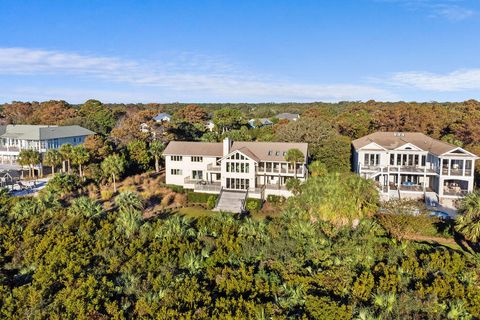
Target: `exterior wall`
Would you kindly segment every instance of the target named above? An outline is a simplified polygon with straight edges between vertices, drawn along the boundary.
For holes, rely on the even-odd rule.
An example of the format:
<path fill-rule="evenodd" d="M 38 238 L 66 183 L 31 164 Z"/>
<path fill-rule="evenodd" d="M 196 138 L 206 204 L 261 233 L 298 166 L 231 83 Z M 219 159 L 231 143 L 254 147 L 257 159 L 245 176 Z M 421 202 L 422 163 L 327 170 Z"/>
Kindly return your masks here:
<path fill-rule="evenodd" d="M 191 162 L 192 156 L 182 156 L 182 161 L 172 161 L 172 155 L 168 155 L 165 159 L 166 184 L 171 184 L 183 186 L 187 188 L 193 188 L 194 183 L 186 183 L 185 179 L 192 178 L 192 171 L 197 170 L 202 171 L 203 179 L 201 180 L 207 180 L 207 168 L 209 164 L 216 164 L 216 157 L 203 157 L 203 162 Z M 178 169 L 182 171 L 180 175 L 172 175 L 172 169 Z"/>
<path fill-rule="evenodd" d="M 371 178 L 376 180 L 379 184 L 382 193 L 390 194 L 389 184 L 396 184 L 399 188 L 403 198 L 418 198 L 423 196 L 426 191 L 436 193 L 440 202 L 444 198 L 457 199 L 472 191 L 474 187 L 474 170 L 476 157 L 471 155 L 463 154 L 458 155 L 450 154 L 439 156 L 420 150 L 407 150 L 403 149 L 391 150 L 385 150 L 373 143 L 359 150 L 353 150 L 353 171 L 366 178 Z M 391 154 L 400 155 L 403 162 L 403 156 L 417 155 L 419 160 L 417 165 L 403 164 L 399 165 L 395 156 L 393 165 L 391 161 Z M 414 190 L 408 190 L 408 187 L 402 188 L 401 183 L 407 180 L 413 181 L 420 185 L 420 189 Z M 378 162 L 376 157 L 374 157 L 374 163 L 365 163 L 365 154 L 372 155 L 378 155 Z M 470 168 L 466 169 L 466 162 L 460 162 L 459 169 L 453 169 L 452 165 L 464 160 L 468 160 L 472 162 Z M 445 184 L 451 184 L 455 186 L 456 193 L 447 188 Z M 445 169 L 444 159 L 450 161 Z M 425 164 L 422 163 L 422 156 L 425 156 Z"/>
<path fill-rule="evenodd" d="M 256 163 L 252 160 L 247 158 L 245 160 L 241 160 L 233 159 L 235 160 L 225 159 L 221 161 L 221 183 L 222 187 L 227 188 L 227 178 L 249 179 L 249 190 L 251 191 L 255 190 L 255 179 Z M 226 167 L 228 162 L 235 163 L 244 164 L 248 164 L 249 168 L 248 172 L 228 172 Z"/>

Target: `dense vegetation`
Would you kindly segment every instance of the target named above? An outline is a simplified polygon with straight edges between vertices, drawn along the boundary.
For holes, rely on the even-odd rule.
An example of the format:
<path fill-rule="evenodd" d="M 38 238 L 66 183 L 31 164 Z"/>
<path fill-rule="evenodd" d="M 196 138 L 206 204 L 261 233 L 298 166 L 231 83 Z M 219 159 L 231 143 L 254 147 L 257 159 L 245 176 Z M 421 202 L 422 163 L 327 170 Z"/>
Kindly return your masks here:
<path fill-rule="evenodd" d="M 42 319 L 217 318 L 416 319 L 471 319 L 480 317 L 480 261 L 478 243 L 480 236 L 480 193 L 474 193 L 463 201 L 460 208 L 461 218 L 455 223 L 428 217 L 418 203 L 403 202 L 382 204 L 381 210 L 373 183 L 349 173 L 351 140 L 377 130 L 420 131 L 480 153 L 480 103 L 473 101 L 452 104 L 359 102 L 298 104 L 182 105 L 106 105 L 92 99 L 79 107 L 60 101 L 4 104 L 1 108 L 0 123 L 80 124 L 99 133 L 80 146 L 65 146 L 42 156 L 34 152 L 22 152 L 20 160 L 34 176 L 33 166 L 40 161 L 55 175 L 37 197 L 12 197 L 0 189 L 0 318 Z M 251 215 L 237 216 L 211 213 L 193 218 L 179 214 L 179 208 L 191 205 L 208 210 L 217 198 L 208 195 L 187 193 L 182 188 L 163 185 L 161 172 L 163 147 L 172 139 L 218 141 L 226 136 L 241 140 L 309 142 L 312 159 L 309 169 L 312 177 L 303 185 L 293 180 L 288 184 L 296 196 L 287 200 L 280 197 L 269 197 L 263 209 L 255 199 L 246 203 Z M 252 129 L 246 126 L 246 120 L 256 117 L 270 117 L 276 125 Z M 302 118 L 295 122 L 278 121 L 273 115 L 282 112 L 299 112 Z M 155 123 L 151 117 L 161 111 L 171 112 L 174 117 L 170 123 Z M 211 133 L 204 125 L 211 118 L 217 127 Z M 412 216 L 412 207 L 420 208 L 420 216 Z M 287 161 L 297 161 L 292 150 Z"/>
<path fill-rule="evenodd" d="M 396 318 L 469 319 L 480 314 L 479 258 L 465 252 L 438 245 L 397 239 L 374 217 L 378 204 L 373 197 L 375 189 L 359 177 L 347 175 L 343 180 L 336 174 L 310 179 L 300 195 L 284 203 L 281 217 L 259 220 L 222 214 L 193 219 L 177 215 L 157 215 L 148 219 L 142 218 L 145 201 L 136 192 L 124 191 L 113 198 L 114 205 L 109 209 L 101 202 L 64 188 L 68 186 L 53 180 L 37 198 L 13 198 L 3 193 L 0 197 L 0 310 L 1 318 L 122 319 L 135 317 L 160 319 L 197 318 L 278 318 L 357 319 Z M 312 197 L 319 192 L 330 192 L 322 189 L 327 180 L 337 192 L 329 197 Z M 337 214 L 327 215 L 334 212 L 339 199 L 343 199 Z M 348 186 L 355 186 L 349 197 L 344 196 Z M 441 222 L 427 218 L 430 224 Z"/>

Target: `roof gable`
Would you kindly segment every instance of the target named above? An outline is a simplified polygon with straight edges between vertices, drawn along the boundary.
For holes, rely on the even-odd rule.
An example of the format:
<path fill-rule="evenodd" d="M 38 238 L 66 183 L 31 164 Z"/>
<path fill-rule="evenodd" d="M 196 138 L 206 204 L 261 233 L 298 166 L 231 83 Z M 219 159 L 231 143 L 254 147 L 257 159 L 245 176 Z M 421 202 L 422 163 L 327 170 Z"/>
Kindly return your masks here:
<path fill-rule="evenodd" d="M 424 151 L 424 150 L 411 143 L 405 143 L 405 144 L 398 147 L 393 150 L 409 150 L 420 151 Z"/>

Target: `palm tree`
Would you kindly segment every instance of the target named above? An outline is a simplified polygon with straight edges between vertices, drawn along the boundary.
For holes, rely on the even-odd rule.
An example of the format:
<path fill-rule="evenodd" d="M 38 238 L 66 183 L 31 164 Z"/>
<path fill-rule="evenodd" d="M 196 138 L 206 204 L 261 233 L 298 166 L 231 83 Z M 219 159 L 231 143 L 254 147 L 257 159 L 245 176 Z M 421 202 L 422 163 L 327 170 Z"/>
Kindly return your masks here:
<path fill-rule="evenodd" d="M 143 200 L 137 193 L 129 191 L 125 191 L 127 192 L 122 192 L 115 198 L 115 202 L 118 207 L 119 207 L 120 211 L 131 210 L 135 210 L 140 211 L 144 208 L 144 204 Z"/>
<path fill-rule="evenodd" d="M 126 234 L 128 238 L 129 237 L 135 233 L 139 228 L 141 224 L 142 219 L 141 212 L 137 210 L 122 210 L 119 215 L 117 219 L 119 226 Z"/>
<path fill-rule="evenodd" d="M 79 215 L 83 215 L 87 217 L 88 218 L 99 215 L 102 213 L 102 206 L 100 205 L 95 201 L 87 197 L 81 197 L 74 200 L 73 201 L 68 211 L 69 214 L 75 216 Z"/>
<path fill-rule="evenodd" d="M 63 161 L 63 169 L 64 173 L 66 170 L 69 174 L 71 170 L 71 162 L 73 146 L 70 144 L 64 144 L 60 146 L 59 151 L 62 157 Z M 67 164 L 67 170 L 65 167 L 65 161 Z"/>
<path fill-rule="evenodd" d="M 314 161 L 308 166 L 311 176 L 313 177 L 326 175 L 328 172 L 327 168 L 325 164 L 317 160 L 318 161 Z"/>
<path fill-rule="evenodd" d="M 150 150 L 149 150 L 152 156 L 154 157 L 155 161 L 155 169 L 157 173 L 160 172 L 160 158 L 165 147 L 163 143 L 159 140 L 155 140 L 150 143 Z"/>
<path fill-rule="evenodd" d="M 58 150 L 52 149 L 48 149 L 44 156 L 43 163 L 48 166 L 50 166 L 52 171 L 52 175 L 55 174 L 55 168 L 62 163 L 62 157 Z"/>
<path fill-rule="evenodd" d="M 297 174 L 297 163 L 299 162 L 303 162 L 304 158 L 304 154 L 298 149 L 297 148 L 293 148 L 288 150 L 285 156 L 285 160 L 293 164 L 294 168 L 294 176 L 296 180 Z"/>
<path fill-rule="evenodd" d="M 40 162 L 41 157 L 39 152 L 35 150 L 27 149 L 23 149 L 25 150 L 20 151 L 18 162 L 20 165 L 29 167 L 29 176 L 32 177 L 34 172 L 34 166 L 39 164 Z"/>
<path fill-rule="evenodd" d="M 74 147 L 73 146 L 71 155 L 72 161 L 74 164 L 78 165 L 80 177 L 83 177 L 83 172 L 82 167 L 85 163 L 89 161 L 90 157 L 90 155 L 86 148 L 82 145 L 78 145 Z"/>
<path fill-rule="evenodd" d="M 114 154 L 109 156 L 101 163 L 102 172 L 103 171 L 105 175 L 111 177 L 113 182 L 114 192 L 117 192 L 116 183 L 117 178 L 124 172 L 125 168 L 125 159 L 117 154 Z"/>
<path fill-rule="evenodd" d="M 459 210 L 460 215 L 457 217 L 456 222 L 455 230 L 463 234 L 465 238 L 471 241 L 476 242 L 480 241 L 480 192 L 476 191 L 478 192 L 471 193 L 461 200 Z"/>

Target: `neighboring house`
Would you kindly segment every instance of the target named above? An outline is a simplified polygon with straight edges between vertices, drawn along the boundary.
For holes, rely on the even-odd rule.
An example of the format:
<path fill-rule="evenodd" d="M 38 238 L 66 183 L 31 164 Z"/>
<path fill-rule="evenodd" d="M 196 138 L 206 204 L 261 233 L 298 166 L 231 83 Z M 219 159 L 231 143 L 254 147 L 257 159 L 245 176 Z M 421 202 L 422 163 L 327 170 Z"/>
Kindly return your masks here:
<path fill-rule="evenodd" d="M 214 130 L 215 126 L 216 125 L 212 122 L 214 121 L 208 120 L 205 125 L 205 126 L 211 133 Z"/>
<path fill-rule="evenodd" d="M 17 170 L 9 170 L 5 171 L 0 171 L 0 187 L 6 187 L 14 184 L 21 179 L 21 171 Z"/>
<path fill-rule="evenodd" d="M 280 120 L 297 121 L 300 117 L 300 115 L 299 114 L 287 113 L 281 113 L 277 115 L 274 117 Z"/>
<path fill-rule="evenodd" d="M 64 144 L 70 144 L 74 146 L 83 143 L 86 137 L 95 133 L 78 125 L 68 126 L 27 125 L 6 125 L 0 127 L 0 164 L 7 163 L 11 164 L 16 163 L 21 150 L 26 149 L 34 149 L 44 154 L 48 149 L 57 149 Z"/>
<path fill-rule="evenodd" d="M 170 114 L 166 113 L 160 113 L 152 119 L 156 121 L 157 122 L 170 122 L 172 118 L 172 116 Z"/>
<path fill-rule="evenodd" d="M 182 186 L 187 189 L 191 189 L 198 192 L 217 193 L 228 191 L 240 191 L 244 193 L 248 191 L 248 197 L 257 198 L 263 198 L 268 195 L 290 196 L 291 194 L 285 187 L 287 179 L 295 177 L 304 181 L 308 175 L 306 166 L 308 157 L 308 143 L 256 142 L 234 142 L 228 138 L 219 143 L 173 141 L 169 143 L 164 152 L 166 166 L 166 183 Z M 296 168 L 285 160 L 285 156 L 288 150 L 297 148 L 304 154 L 304 160 L 296 164 Z"/>
<path fill-rule="evenodd" d="M 450 205 L 456 200 L 473 191 L 474 185 L 474 173 L 475 161 L 478 157 L 462 148 L 442 141 L 437 140 L 418 132 L 376 132 L 356 140 L 352 143 L 354 148 L 353 159 L 354 171 L 365 178 L 374 179 L 379 187 L 383 199 L 408 198 L 423 198 L 427 201 L 437 201 L 443 204 Z"/>
<path fill-rule="evenodd" d="M 267 118 L 261 118 L 259 119 L 250 119 L 248 122 L 249 126 L 252 128 L 256 128 L 258 124 L 258 127 L 270 126 L 274 123 Z"/>

